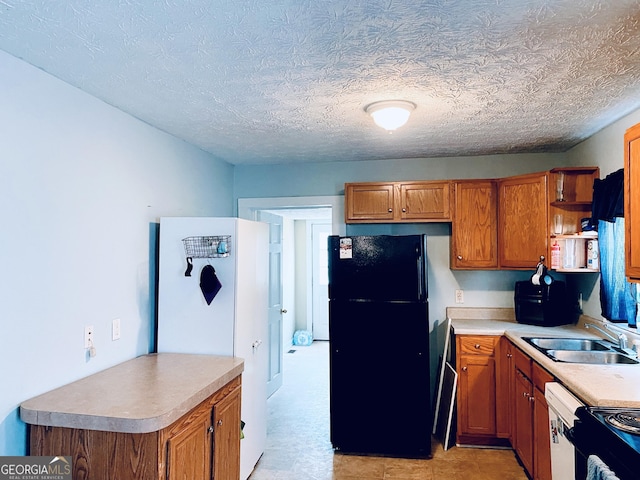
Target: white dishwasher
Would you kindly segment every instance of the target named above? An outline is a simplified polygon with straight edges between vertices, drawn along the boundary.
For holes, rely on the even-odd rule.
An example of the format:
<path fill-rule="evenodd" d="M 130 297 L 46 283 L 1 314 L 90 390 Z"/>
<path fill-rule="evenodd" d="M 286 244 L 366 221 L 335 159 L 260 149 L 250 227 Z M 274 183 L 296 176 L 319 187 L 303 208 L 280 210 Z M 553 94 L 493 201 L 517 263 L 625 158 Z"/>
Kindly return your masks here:
<path fill-rule="evenodd" d="M 545 396 L 549 409 L 549 423 L 551 456 L 552 480 L 562 480 L 575 479 L 575 450 L 574 446 L 567 436 L 568 431 L 572 428 L 576 419 L 575 410 L 584 405 L 565 388 L 560 384 L 555 382 L 545 383 Z"/>

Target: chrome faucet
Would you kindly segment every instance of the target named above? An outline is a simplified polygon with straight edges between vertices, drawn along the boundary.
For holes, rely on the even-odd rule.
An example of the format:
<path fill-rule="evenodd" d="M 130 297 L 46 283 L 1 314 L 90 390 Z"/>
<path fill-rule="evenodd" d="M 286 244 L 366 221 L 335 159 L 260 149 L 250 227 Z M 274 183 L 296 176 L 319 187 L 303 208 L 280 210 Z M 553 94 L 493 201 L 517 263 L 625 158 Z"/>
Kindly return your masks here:
<path fill-rule="evenodd" d="M 583 324 L 587 329 L 592 328 L 599 331 L 614 342 L 616 342 L 621 349 L 628 349 L 628 337 L 623 333 L 621 333 L 616 337 L 596 325 L 588 323 Z M 607 328 L 605 324 L 605 329 Z"/>

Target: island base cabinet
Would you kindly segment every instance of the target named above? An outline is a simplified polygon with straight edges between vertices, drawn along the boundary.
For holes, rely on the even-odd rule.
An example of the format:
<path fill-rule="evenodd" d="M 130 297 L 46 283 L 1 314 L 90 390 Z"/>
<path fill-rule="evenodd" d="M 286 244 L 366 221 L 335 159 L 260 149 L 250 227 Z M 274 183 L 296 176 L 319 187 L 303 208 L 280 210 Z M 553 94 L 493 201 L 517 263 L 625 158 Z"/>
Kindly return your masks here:
<path fill-rule="evenodd" d="M 30 425 L 30 455 L 45 456 L 72 456 L 73 480 L 170 480 L 177 479 L 204 480 L 238 480 L 240 476 L 240 409 L 241 387 L 240 377 L 237 377 L 172 424 L 157 432 L 143 433 L 128 433 L 34 425 Z"/>
<path fill-rule="evenodd" d="M 86 479 L 157 479 L 158 433 L 135 434 L 32 425 L 30 429 L 30 456 L 72 456 L 72 476 L 73 480 Z"/>

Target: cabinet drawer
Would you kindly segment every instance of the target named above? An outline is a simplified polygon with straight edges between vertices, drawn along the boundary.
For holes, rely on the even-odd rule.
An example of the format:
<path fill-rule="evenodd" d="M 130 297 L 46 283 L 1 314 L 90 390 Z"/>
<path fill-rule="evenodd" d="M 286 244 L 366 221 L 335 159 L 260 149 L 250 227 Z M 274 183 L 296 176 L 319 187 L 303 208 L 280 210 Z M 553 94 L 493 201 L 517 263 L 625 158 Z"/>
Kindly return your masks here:
<path fill-rule="evenodd" d="M 516 369 L 520 371 L 525 376 L 529 379 L 533 378 L 532 377 L 531 365 L 531 361 L 529 357 L 520 350 L 516 348 L 514 353 L 515 365 Z"/>
<path fill-rule="evenodd" d="M 532 362 L 532 377 L 533 383 L 541 392 L 545 392 L 545 384 L 554 380 L 554 377 L 548 372 L 535 362 Z"/>
<path fill-rule="evenodd" d="M 458 336 L 460 353 L 467 354 L 471 354 L 486 355 L 490 356 L 494 355 L 495 347 L 500 337 L 488 336 Z"/>

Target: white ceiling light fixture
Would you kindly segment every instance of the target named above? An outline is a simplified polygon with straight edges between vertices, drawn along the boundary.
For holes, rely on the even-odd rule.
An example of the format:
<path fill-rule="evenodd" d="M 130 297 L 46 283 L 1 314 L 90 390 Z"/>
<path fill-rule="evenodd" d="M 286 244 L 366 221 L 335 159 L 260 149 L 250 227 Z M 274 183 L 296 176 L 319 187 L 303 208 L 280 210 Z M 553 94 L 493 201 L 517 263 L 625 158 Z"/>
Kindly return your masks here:
<path fill-rule="evenodd" d="M 381 101 L 372 103 L 365 108 L 366 112 L 371 115 L 375 123 L 386 130 L 390 133 L 400 127 L 406 124 L 412 111 L 417 107 L 413 102 L 401 100 L 391 100 L 389 101 Z"/>

